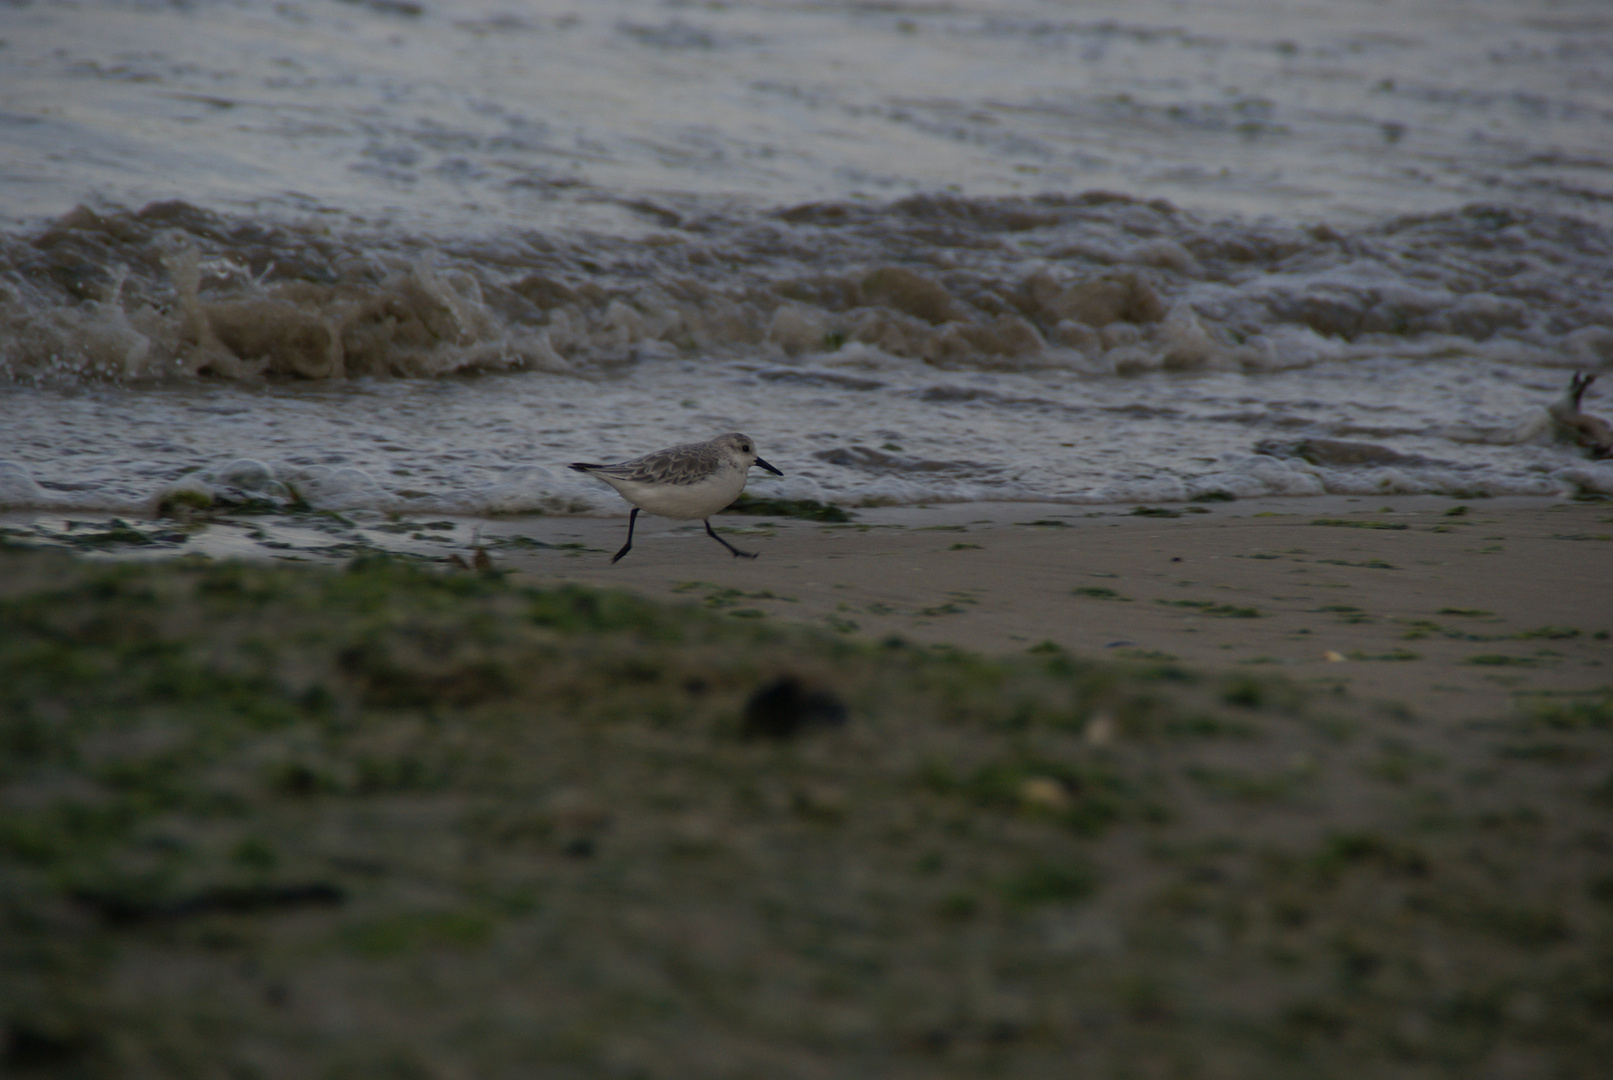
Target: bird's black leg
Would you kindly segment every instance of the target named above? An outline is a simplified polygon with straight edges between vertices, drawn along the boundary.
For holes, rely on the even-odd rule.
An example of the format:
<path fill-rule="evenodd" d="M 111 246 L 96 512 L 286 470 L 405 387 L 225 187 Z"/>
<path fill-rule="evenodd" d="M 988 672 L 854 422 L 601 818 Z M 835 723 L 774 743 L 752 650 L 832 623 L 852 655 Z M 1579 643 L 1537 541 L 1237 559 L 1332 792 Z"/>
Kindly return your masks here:
<path fill-rule="evenodd" d="M 612 564 L 619 560 L 628 553 L 632 546 L 632 540 L 634 527 L 639 508 L 635 506 L 630 513 L 629 528 L 626 542 L 619 551 L 615 554 L 611 560 Z"/>
<path fill-rule="evenodd" d="M 706 530 L 709 536 L 716 540 L 729 550 L 736 557 L 756 558 L 757 554 L 744 552 L 734 547 L 715 533 L 712 528 L 708 518 L 705 522 Z"/>

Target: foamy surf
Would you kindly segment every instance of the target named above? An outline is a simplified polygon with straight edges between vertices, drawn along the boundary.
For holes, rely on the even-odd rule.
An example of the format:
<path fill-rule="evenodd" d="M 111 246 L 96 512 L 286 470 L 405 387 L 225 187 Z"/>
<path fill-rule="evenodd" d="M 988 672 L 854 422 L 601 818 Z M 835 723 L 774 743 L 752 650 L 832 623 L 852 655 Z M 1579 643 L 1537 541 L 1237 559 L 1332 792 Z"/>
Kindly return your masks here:
<path fill-rule="evenodd" d="M 1304 11 L 1243 0 L 1200 11 L 1140 0 L 1121 21 L 1072 19 L 1062 6 L 976 1 L 898 10 L 850 3 L 668 10 L 634 0 L 574 13 L 516 0 L 499 8 L 241 3 L 105 6 L 93 20 L 45 2 L 12 13 L 0 65 L 14 94 L 0 103 L 0 196 L 0 505 L 131 513 L 187 499 L 199 506 L 468 515 L 615 512 L 562 467 L 743 429 L 788 473 L 778 492 L 847 506 L 1025 499 L 1074 505 L 1312 493 L 1603 493 L 1605 467 L 1564 441 L 1546 412 L 1572 373 L 1613 364 L 1606 146 L 1613 110 L 1597 65 L 1604 17 L 1570 3 L 1548 21 L 1497 3 L 1476 15 L 1406 9 L 1386 37 L 1381 5 L 1348 1 Z M 1605 380 L 1584 404 L 1607 415 Z"/>
<path fill-rule="evenodd" d="M 577 455 L 612 457 L 733 429 L 767 432 L 762 445 L 790 462 L 789 496 L 860 505 L 998 500 L 1092 503 L 1311 493 L 1539 494 L 1606 491 L 1602 468 L 1558 441 L 1545 410 L 1572 369 L 1599 370 L 1613 354 L 1613 316 L 1601 281 L 1613 243 L 1599 225 L 1484 205 L 1352 231 L 1206 220 L 1159 202 L 1092 195 L 1028 200 L 912 199 L 880 207 L 820 205 L 755 215 L 716 214 L 646 238 L 531 234 L 469 240 L 261 225 L 174 203 L 106 214 L 79 209 L 42 230 L 10 236 L 4 248 L 0 357 L 12 381 L 0 408 L 16 446 L 1 496 L 9 506 L 155 506 L 178 491 L 230 504 L 248 460 L 261 462 L 262 497 L 327 508 L 468 514 L 606 512 L 596 493 L 556 471 Z M 1261 450 L 1277 436 L 1367 440 L 1396 461 L 1320 461 Z"/>
<path fill-rule="evenodd" d="M 1381 356 L 1416 362 L 1461 356 L 1508 365 L 1597 369 L 1613 360 L 1613 314 L 1600 275 L 1613 256 L 1613 235 L 1588 221 L 1486 205 L 1348 231 L 1205 219 L 1160 202 L 1090 194 L 1007 200 L 916 198 L 877 207 L 824 204 L 751 215 L 712 212 L 646 237 L 521 234 L 470 240 L 263 224 L 172 202 L 103 214 L 81 207 L 41 230 L 11 234 L 0 249 L 0 374 L 31 384 L 217 377 L 240 380 L 426 377 L 494 370 L 602 372 L 644 356 L 741 357 L 867 367 L 887 357 L 964 370 L 1061 370 L 1080 377 L 1159 371 L 1272 371 Z"/>

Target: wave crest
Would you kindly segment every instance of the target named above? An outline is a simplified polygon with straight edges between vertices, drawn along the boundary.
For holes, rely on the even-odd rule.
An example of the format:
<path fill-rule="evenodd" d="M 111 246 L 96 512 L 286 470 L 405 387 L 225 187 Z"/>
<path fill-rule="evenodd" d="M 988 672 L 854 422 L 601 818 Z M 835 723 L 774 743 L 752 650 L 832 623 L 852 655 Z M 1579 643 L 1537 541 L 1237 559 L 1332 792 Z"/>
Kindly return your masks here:
<path fill-rule="evenodd" d="M 446 240 L 224 217 L 178 201 L 103 213 L 82 206 L 34 234 L 0 236 L 0 374 L 15 380 L 330 379 L 359 376 L 433 377 L 478 370 L 585 371 L 656 356 L 760 354 L 786 363 L 855 346 L 940 367 L 992 370 L 1059 368 L 1090 375 L 1209 369 L 1277 370 L 1357 357 L 1473 355 L 1504 363 L 1598 368 L 1613 362 L 1613 305 L 1598 287 L 1613 241 L 1601 226 L 1559 216 L 1480 205 L 1354 231 L 1200 219 L 1161 202 L 1094 193 L 1029 199 L 913 198 L 882 206 L 816 204 L 765 215 L 723 210 L 675 216 L 677 227 L 640 237 L 520 235 Z"/>

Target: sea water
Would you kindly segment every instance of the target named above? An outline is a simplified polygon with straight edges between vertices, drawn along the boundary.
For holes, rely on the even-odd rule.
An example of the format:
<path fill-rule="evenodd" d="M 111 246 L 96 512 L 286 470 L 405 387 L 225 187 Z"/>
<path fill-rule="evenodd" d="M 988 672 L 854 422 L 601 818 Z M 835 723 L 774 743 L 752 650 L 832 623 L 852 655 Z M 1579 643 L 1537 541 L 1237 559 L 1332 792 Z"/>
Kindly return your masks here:
<path fill-rule="evenodd" d="M 756 477 L 756 493 L 867 506 L 992 499 L 1111 503 L 1322 493 L 1613 494 L 1613 466 L 1558 438 L 1545 411 L 1575 372 L 1613 366 L 1613 8 L 1600 0 L 1335 0 L 822 2 L 279 0 L 35 2 L 0 5 L 0 507 L 138 512 L 180 493 L 332 509 L 465 514 L 618 512 L 614 494 L 564 468 L 741 429 L 786 478 Z M 1613 415 L 1613 396 L 1596 386 L 1585 408 Z"/>

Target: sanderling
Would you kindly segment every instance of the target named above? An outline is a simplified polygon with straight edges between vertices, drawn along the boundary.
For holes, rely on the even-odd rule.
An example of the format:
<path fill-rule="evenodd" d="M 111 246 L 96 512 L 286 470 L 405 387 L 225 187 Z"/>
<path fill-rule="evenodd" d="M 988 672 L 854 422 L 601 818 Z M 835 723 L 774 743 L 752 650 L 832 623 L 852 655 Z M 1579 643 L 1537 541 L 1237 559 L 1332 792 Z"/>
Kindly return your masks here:
<path fill-rule="evenodd" d="M 714 532 L 708 518 L 733 502 L 744 489 L 749 469 L 754 464 L 782 477 L 782 472 L 757 456 L 753 440 L 741 433 L 729 433 L 702 443 L 683 444 L 656 451 L 614 465 L 571 463 L 570 468 L 608 482 L 632 507 L 627 540 L 611 561 L 616 562 L 631 550 L 635 519 L 640 510 L 675 519 L 703 519 L 707 533 L 738 557 L 756 558 L 755 554 L 738 550 Z"/>

